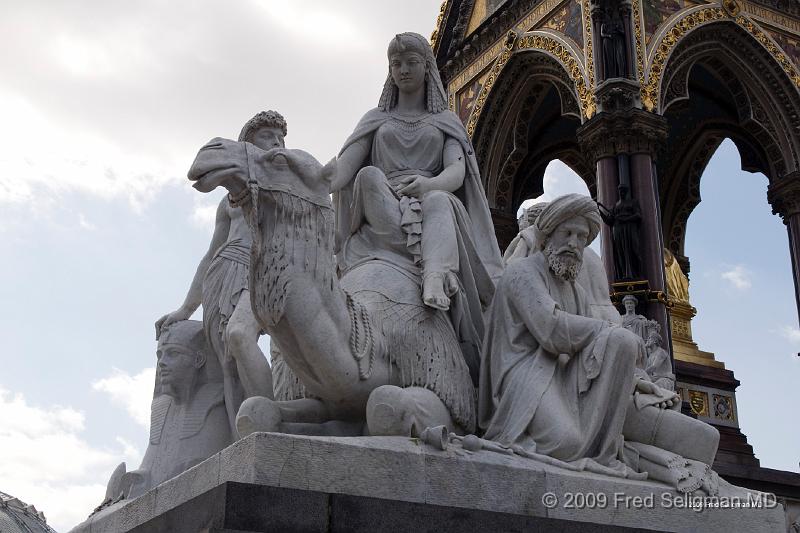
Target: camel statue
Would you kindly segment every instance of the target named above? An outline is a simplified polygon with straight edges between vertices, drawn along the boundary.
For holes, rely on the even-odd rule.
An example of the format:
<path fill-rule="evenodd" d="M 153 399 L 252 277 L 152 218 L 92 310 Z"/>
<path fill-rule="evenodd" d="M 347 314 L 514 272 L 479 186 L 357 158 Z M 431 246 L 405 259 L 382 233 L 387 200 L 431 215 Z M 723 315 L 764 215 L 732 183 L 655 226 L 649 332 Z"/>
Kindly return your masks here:
<path fill-rule="evenodd" d="M 265 152 L 250 144 L 217 138 L 202 147 L 188 174 L 196 189 L 206 193 L 221 185 L 229 191 L 231 202 L 242 206 L 253 234 L 250 275 L 251 303 L 258 322 L 277 345 L 287 364 L 306 388 L 307 398 L 277 402 L 256 396 L 245 401 L 238 413 L 236 425 L 241 437 L 256 430 L 314 434 L 419 435 L 425 427 L 443 425 L 456 432 L 473 431 L 475 426 L 474 386 L 456 335 L 446 313 L 423 304 L 418 280 L 383 260 L 368 260 L 337 277 L 333 248 L 334 216 L 330 198 L 331 177 L 335 174 L 335 160 L 323 167 L 312 155 L 300 150 L 277 148 Z"/>

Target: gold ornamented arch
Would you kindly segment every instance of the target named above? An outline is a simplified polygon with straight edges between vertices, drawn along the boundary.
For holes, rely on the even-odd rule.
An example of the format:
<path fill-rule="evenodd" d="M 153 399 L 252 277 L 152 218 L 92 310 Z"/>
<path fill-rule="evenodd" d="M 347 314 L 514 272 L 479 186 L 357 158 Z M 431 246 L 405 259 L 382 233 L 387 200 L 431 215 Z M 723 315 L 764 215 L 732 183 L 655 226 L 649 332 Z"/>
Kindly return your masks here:
<path fill-rule="evenodd" d="M 439 37 L 441 33 L 448 0 L 443 0 L 441 4 L 440 10 L 437 18 L 434 30 L 432 32 L 430 39 L 430 43 L 433 50 L 436 51 Z"/>
<path fill-rule="evenodd" d="M 496 58 L 489 74 L 472 109 L 468 120 L 466 129 L 471 138 L 474 133 L 478 119 L 485 104 L 488 96 L 496 80 L 513 54 L 513 50 L 517 40 L 517 34 L 512 29 L 507 35 L 504 48 L 500 55 Z"/>
<path fill-rule="evenodd" d="M 467 123 L 467 132 L 472 137 L 481 113 L 494 84 L 511 57 L 516 53 L 535 50 L 544 52 L 553 57 L 563 66 L 573 83 L 577 94 L 582 116 L 584 120 L 592 117 L 596 111 L 596 106 L 592 84 L 594 76 L 584 76 L 585 71 L 583 63 L 565 42 L 553 36 L 539 32 L 534 32 L 516 38 L 516 34 L 509 39 L 514 41 L 507 46 L 494 63 L 473 108 Z"/>
<path fill-rule="evenodd" d="M 594 94 L 595 84 L 593 57 L 593 47 L 592 24 L 588 0 L 581 0 L 583 19 L 584 41 L 584 62 L 567 42 L 556 35 L 537 30 L 519 36 L 514 30 L 508 32 L 503 50 L 495 60 L 472 109 L 466 125 L 467 132 L 470 136 L 474 134 L 479 118 L 494 84 L 510 59 L 514 54 L 522 51 L 537 50 L 544 52 L 556 58 L 569 75 L 575 87 L 583 120 L 587 120 L 595 114 L 597 107 Z"/>
<path fill-rule="evenodd" d="M 746 30 L 763 46 L 766 48 L 770 55 L 774 58 L 794 84 L 800 89 L 800 73 L 792 62 L 773 40 L 753 20 L 743 15 L 739 14 L 736 18 L 736 23 Z"/>
<path fill-rule="evenodd" d="M 662 77 L 666 64 L 675 49 L 686 35 L 702 25 L 722 20 L 732 20 L 757 40 L 780 66 L 796 87 L 800 89 L 800 73 L 791 61 L 779 47 L 758 24 L 735 8 L 739 6 L 735 2 L 726 1 L 723 6 L 708 7 L 689 12 L 675 20 L 671 26 L 654 46 L 655 52 L 646 77 L 642 63 L 643 52 L 641 48 L 641 28 L 635 28 L 637 43 L 637 57 L 640 67 L 639 79 L 641 86 L 642 103 L 648 111 L 658 110 L 660 101 Z M 634 8 L 640 8 L 640 0 L 634 0 Z M 638 23 L 640 15 L 636 15 L 636 20 Z"/>
<path fill-rule="evenodd" d="M 655 53 L 649 68 L 648 76 L 644 78 L 640 73 L 642 103 L 647 110 L 651 112 L 658 108 L 662 75 L 668 58 L 684 36 L 694 29 L 709 22 L 730 18 L 722 7 L 710 7 L 687 13 L 682 17 L 678 18 L 655 46 Z"/>

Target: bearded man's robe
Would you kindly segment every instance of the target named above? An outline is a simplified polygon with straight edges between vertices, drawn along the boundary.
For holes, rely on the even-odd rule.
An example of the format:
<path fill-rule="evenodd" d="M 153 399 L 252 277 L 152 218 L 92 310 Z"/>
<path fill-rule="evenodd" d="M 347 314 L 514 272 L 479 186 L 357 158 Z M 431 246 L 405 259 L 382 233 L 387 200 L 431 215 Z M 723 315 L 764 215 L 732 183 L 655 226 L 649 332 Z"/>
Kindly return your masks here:
<path fill-rule="evenodd" d="M 634 473 L 621 461 L 623 441 L 622 432 L 627 410 L 634 390 L 634 369 L 637 358 L 643 357 L 642 344 L 632 333 L 605 320 L 590 317 L 590 298 L 577 282 L 564 280 L 553 273 L 544 254 L 539 252 L 510 263 L 501 279 L 488 315 L 488 328 L 482 354 L 479 399 L 479 424 L 486 429 L 485 438 L 525 453 L 549 456 L 576 468 L 630 477 Z"/>

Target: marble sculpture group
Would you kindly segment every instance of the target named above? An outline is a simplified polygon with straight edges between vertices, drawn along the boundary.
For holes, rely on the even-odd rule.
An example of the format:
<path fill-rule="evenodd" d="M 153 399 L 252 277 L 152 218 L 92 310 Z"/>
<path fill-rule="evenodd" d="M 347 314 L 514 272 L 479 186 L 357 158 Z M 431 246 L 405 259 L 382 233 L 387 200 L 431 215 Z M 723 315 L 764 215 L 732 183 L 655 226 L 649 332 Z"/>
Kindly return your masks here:
<path fill-rule="evenodd" d="M 389 71 L 378 106 L 364 115 L 336 158 L 324 165 L 302 150 L 284 148 L 288 125 L 277 111 L 260 112 L 245 125 L 237 141 L 217 137 L 201 148 L 188 174 L 196 189 L 204 193 L 223 186 L 229 193 L 218 206 L 214 235 L 181 307 L 157 320 L 158 362 L 149 444 L 141 467 L 128 473 L 121 464 L 110 480 L 105 504 L 140 495 L 250 433 L 260 431 L 348 437 L 364 435 L 417 437 L 440 448 L 451 442 L 466 449 L 513 454 L 572 470 L 663 482 L 681 493 L 735 491 L 710 469 L 720 436 L 715 428 L 680 413 L 670 362 L 657 323 L 635 314 L 635 297 L 626 299 L 624 317 L 611 304 L 606 273 L 598 255 L 588 247 L 612 212 L 601 213 L 592 198 L 572 194 L 527 209 L 520 221 L 520 232 L 501 258 L 471 141 L 457 116 L 449 110 L 429 42 L 417 33 L 403 33 L 392 39 L 388 49 Z M 257 345 L 261 334 L 271 337 L 270 364 Z M 187 319 L 202 304 L 203 323 Z M 628 273 L 634 266 L 618 259 L 618 268 Z"/>

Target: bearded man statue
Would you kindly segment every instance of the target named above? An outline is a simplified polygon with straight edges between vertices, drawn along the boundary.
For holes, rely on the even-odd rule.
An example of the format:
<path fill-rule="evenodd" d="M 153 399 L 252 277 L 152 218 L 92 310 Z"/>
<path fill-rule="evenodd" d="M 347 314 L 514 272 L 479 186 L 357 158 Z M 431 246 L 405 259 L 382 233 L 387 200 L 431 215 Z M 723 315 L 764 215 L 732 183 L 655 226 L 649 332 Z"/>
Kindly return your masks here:
<path fill-rule="evenodd" d="M 532 227 L 539 251 L 509 263 L 499 284 L 490 310 L 481 368 L 479 399 L 479 423 L 486 429 L 485 438 L 524 452 L 553 457 L 565 463 L 582 462 L 582 469 L 625 476 L 634 474 L 617 458 L 627 406 L 634 389 L 634 369 L 637 358 L 644 359 L 643 345 L 634 334 L 607 320 L 592 318 L 590 311 L 591 298 L 576 280 L 581 270 L 584 248 L 597 236 L 602 221 L 595 203 L 589 197 L 573 194 L 554 199 L 541 213 Z"/>
<path fill-rule="evenodd" d="M 645 372 L 646 353 L 643 339 L 613 321 L 598 318 L 591 312 L 592 297 L 579 282 L 585 249 L 599 233 L 601 219 L 596 204 L 587 196 L 573 194 L 557 198 L 543 209 L 532 228 L 538 250 L 526 257 L 510 261 L 498 285 L 488 317 L 487 335 L 482 355 L 479 396 L 479 424 L 486 430 L 484 437 L 518 453 L 573 470 L 584 470 L 637 479 L 646 477 L 667 483 L 683 493 L 701 488 L 708 493 L 716 493 L 721 482 L 710 469 L 720 436 L 713 427 L 680 414 L 677 394 L 654 385 Z"/>

